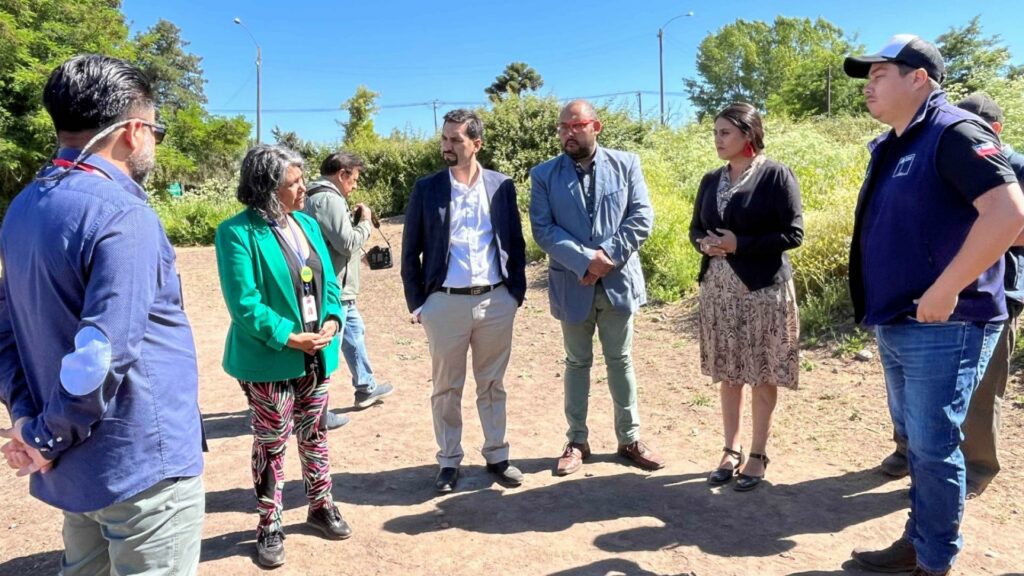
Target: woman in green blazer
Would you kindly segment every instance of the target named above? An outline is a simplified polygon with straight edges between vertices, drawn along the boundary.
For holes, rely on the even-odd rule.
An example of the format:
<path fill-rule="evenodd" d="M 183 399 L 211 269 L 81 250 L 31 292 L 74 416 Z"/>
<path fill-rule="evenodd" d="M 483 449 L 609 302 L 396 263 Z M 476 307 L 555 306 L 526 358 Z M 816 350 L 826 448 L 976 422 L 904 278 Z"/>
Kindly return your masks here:
<path fill-rule="evenodd" d="M 224 371 L 237 378 L 248 399 L 253 432 L 252 472 L 258 503 L 257 551 L 260 564 L 279 567 L 284 561 L 283 534 L 281 528 L 283 461 L 288 438 L 295 431 L 309 508 L 306 522 L 332 539 L 345 539 L 352 533 L 333 502 L 325 422 L 329 377 L 338 364 L 338 333 L 345 319 L 327 246 L 315 221 L 301 212 L 305 199 L 302 157 L 283 147 L 260 145 L 249 150 L 242 163 L 237 199 L 248 208 L 219 225 L 215 241 L 221 289 L 231 318 L 223 360 Z"/>

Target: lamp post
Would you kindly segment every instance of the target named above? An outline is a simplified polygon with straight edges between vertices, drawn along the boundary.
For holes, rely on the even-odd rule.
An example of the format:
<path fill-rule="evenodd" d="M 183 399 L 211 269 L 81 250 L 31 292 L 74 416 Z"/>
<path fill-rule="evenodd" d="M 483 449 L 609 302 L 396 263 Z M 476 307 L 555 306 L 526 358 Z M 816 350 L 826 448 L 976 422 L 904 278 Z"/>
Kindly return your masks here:
<path fill-rule="evenodd" d="M 256 98 L 256 140 L 257 144 L 261 144 L 261 52 L 261 47 L 249 29 L 243 23 L 240 18 L 236 17 L 234 23 L 241 26 L 251 38 L 255 45 L 257 50 L 256 67 L 256 71 L 257 75 L 256 79 L 257 83 Z"/>
<path fill-rule="evenodd" d="M 664 105 L 664 82 L 663 59 L 663 29 L 674 20 L 684 17 L 693 17 L 695 12 L 691 11 L 674 17 L 664 23 L 658 30 L 659 52 L 659 68 L 660 90 L 660 118 L 662 126 L 666 125 Z"/>

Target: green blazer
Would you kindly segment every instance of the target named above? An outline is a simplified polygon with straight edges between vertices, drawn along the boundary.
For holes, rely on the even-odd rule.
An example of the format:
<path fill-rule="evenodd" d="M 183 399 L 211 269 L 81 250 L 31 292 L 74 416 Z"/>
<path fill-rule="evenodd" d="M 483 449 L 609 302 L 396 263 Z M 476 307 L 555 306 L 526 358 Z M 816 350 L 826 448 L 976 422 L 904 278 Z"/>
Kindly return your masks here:
<path fill-rule="evenodd" d="M 220 285 L 231 319 L 227 335 L 222 365 L 226 372 L 237 379 L 258 382 L 276 381 L 296 378 L 305 375 L 305 352 L 285 346 L 290 334 L 301 332 L 300 309 L 284 254 L 268 223 L 250 207 L 223 222 L 217 228 L 215 243 Z M 301 212 L 291 213 L 302 229 L 323 263 L 321 323 L 331 316 L 339 319 L 339 332 L 330 344 L 321 351 L 326 373 L 330 375 L 338 366 L 339 338 L 345 317 L 339 298 L 339 290 L 329 253 L 316 221 Z"/>

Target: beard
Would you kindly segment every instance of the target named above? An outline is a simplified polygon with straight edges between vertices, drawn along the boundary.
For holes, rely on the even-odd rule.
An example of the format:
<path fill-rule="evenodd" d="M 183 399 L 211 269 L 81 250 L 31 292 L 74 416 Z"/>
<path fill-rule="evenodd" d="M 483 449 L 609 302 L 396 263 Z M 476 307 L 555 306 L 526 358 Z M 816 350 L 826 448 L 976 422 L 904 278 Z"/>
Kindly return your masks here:
<path fill-rule="evenodd" d="M 576 140 L 567 140 L 563 146 L 563 150 L 571 159 L 578 161 L 588 159 L 593 155 L 595 148 L 593 145 L 586 145 Z M 575 146 L 570 147 L 571 144 L 575 144 Z"/>
<path fill-rule="evenodd" d="M 453 153 L 442 153 L 442 159 L 447 166 L 453 167 L 458 165 L 458 157 Z"/>
<path fill-rule="evenodd" d="M 133 153 L 127 158 L 126 163 L 130 178 L 141 186 L 143 186 L 155 168 L 156 161 L 155 156 L 155 145 L 150 141 L 144 148 Z"/>

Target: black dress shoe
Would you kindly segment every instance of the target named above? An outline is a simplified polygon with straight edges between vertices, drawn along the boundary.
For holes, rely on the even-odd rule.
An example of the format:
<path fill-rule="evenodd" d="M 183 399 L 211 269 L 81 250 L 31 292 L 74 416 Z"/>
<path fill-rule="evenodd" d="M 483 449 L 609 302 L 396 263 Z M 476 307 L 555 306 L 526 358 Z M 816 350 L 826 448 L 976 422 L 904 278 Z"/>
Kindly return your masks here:
<path fill-rule="evenodd" d="M 437 475 L 434 486 L 437 492 L 442 493 L 449 493 L 453 491 L 457 484 L 459 473 L 458 468 L 454 467 L 442 467 Z"/>
<path fill-rule="evenodd" d="M 510 465 L 508 460 L 503 461 L 494 463 L 487 463 L 486 468 L 489 473 L 495 474 L 502 483 L 513 487 L 521 485 L 525 477 L 520 470 L 514 466 Z"/>

